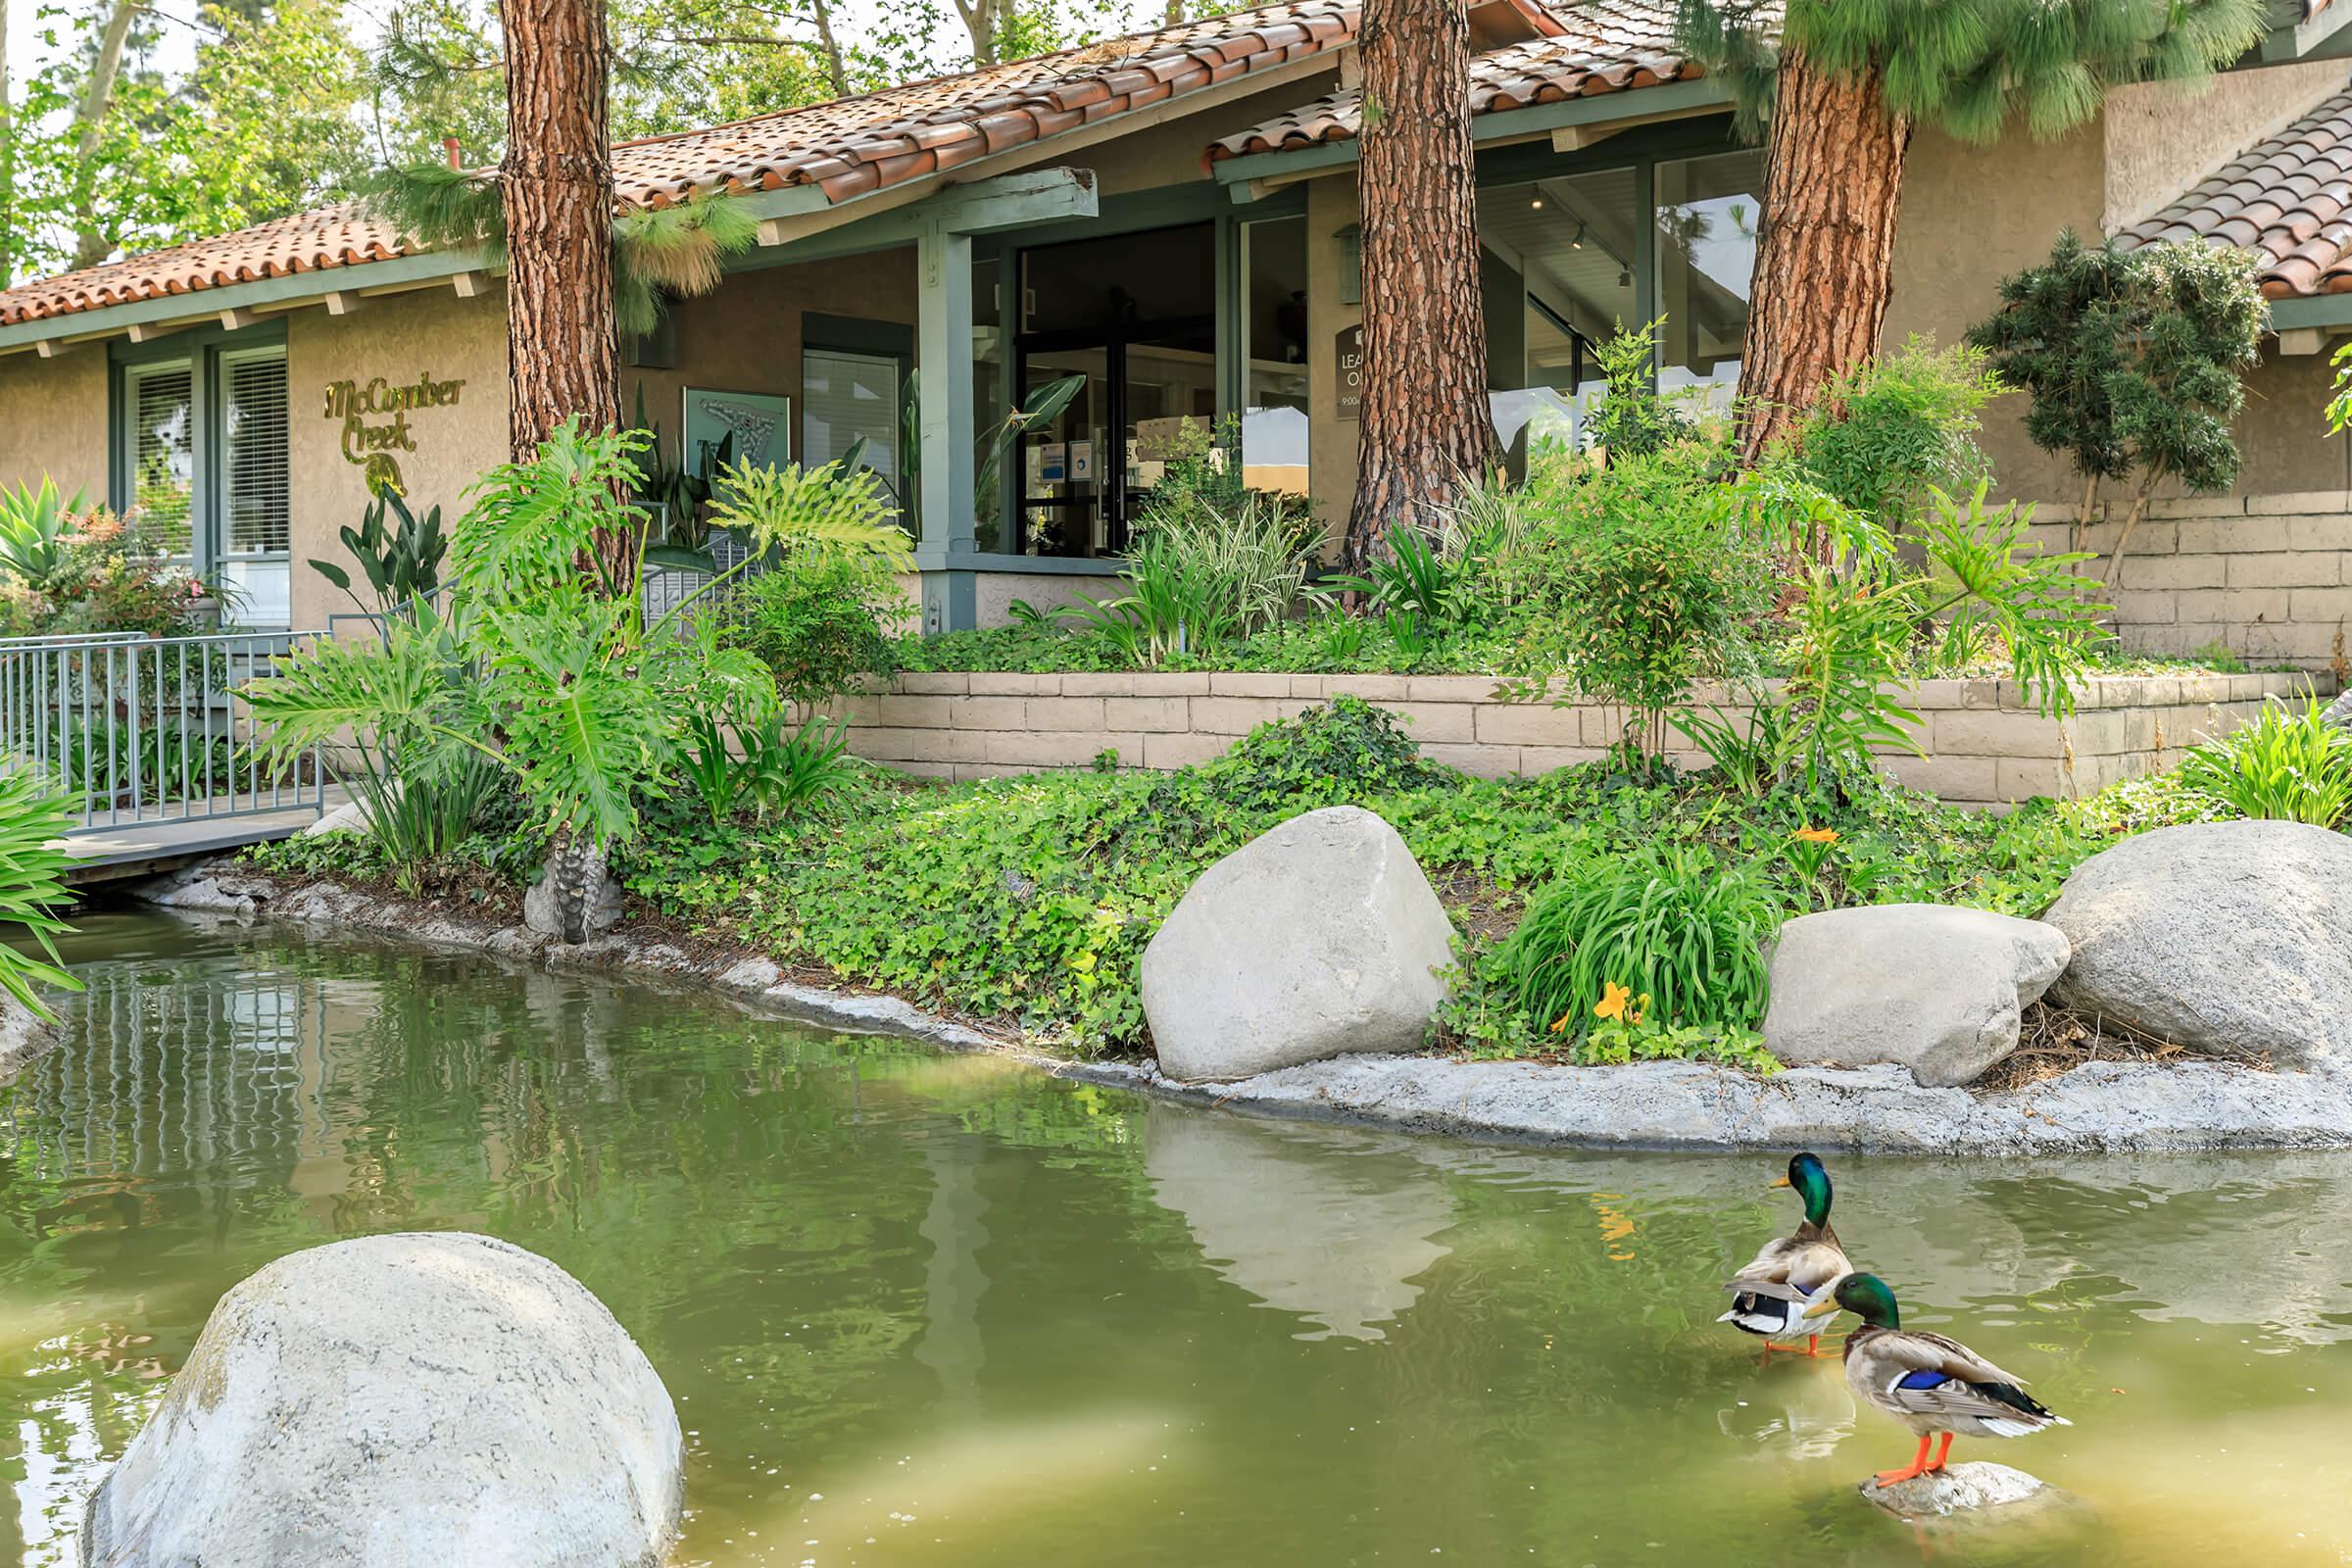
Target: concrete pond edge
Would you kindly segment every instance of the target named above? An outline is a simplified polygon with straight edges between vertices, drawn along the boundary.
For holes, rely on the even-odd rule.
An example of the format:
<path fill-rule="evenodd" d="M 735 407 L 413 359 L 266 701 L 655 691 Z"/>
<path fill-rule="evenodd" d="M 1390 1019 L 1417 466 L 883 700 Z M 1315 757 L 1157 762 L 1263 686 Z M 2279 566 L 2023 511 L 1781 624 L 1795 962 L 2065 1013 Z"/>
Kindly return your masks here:
<path fill-rule="evenodd" d="M 2175 1064 L 2092 1062 L 2025 1088 L 1993 1093 L 1920 1086 L 1902 1066 L 1789 1068 L 1768 1079 L 1688 1060 L 1585 1068 L 1423 1056 L 1343 1056 L 1220 1084 L 1180 1083 L 1161 1076 L 1155 1062 L 1082 1061 L 1051 1054 L 1012 1037 L 941 1018 L 899 998 L 795 983 L 771 960 L 744 949 L 700 957 L 663 939 L 623 929 L 569 947 L 521 926 L 475 919 L 329 881 L 281 890 L 273 881 L 216 863 L 173 874 L 138 890 L 144 902 L 178 912 L 277 920 L 483 953 L 514 963 L 707 985 L 760 1012 L 844 1033 L 890 1035 L 951 1051 L 994 1053 L 1062 1078 L 1274 1117 L 1363 1125 L 1475 1141 L 1611 1150 L 1814 1150 L 1975 1156 L 2352 1148 L 2352 1071 L 2272 1072 L 2216 1060 Z"/>

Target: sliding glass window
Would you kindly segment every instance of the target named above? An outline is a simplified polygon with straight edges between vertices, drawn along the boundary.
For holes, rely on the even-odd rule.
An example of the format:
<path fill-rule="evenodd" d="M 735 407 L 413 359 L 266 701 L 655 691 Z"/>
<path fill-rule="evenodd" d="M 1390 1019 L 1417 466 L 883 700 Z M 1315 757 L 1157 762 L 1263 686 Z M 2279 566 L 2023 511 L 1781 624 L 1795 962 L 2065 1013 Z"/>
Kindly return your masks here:
<path fill-rule="evenodd" d="M 1694 158 L 1659 162 L 1655 167 L 1657 303 L 1664 319 L 1659 348 L 1659 383 L 1662 390 L 1687 389 L 1718 414 L 1729 414 L 1738 383 L 1761 208 L 1764 155 L 1760 149 L 1742 149 Z"/>

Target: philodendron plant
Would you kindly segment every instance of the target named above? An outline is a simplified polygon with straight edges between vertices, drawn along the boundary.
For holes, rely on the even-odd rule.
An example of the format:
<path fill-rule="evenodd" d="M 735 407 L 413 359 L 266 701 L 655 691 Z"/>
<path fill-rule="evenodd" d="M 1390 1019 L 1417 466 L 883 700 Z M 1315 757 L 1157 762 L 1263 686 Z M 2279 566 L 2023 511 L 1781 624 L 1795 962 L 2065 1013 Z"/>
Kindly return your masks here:
<path fill-rule="evenodd" d="M 281 660 L 274 674 L 244 689 L 270 750 L 293 753 L 318 744 L 357 753 L 364 809 L 388 858 L 400 848 L 396 820 L 422 814 L 382 808 L 396 779 L 400 794 L 452 787 L 484 760 L 509 777 L 558 851 L 553 865 L 567 940 L 580 941 L 599 876 L 581 874 L 579 864 L 635 836 L 641 803 L 673 777 L 690 721 L 714 695 L 773 682 L 754 656 L 709 637 L 677 635 L 680 618 L 699 594 L 649 624 L 642 613 L 642 575 L 675 552 L 648 544 L 645 513 L 633 503 L 642 434 L 583 431 L 570 421 L 551 433 L 532 461 L 494 467 L 479 479 L 450 540 L 445 612 L 389 623 L 381 640 L 318 643 Z M 796 475 L 799 505 L 747 516 L 758 549 L 776 548 L 807 532 L 836 541 L 856 535 L 904 549 L 876 481 L 830 466 Z M 735 574 L 715 573 L 705 594 Z"/>

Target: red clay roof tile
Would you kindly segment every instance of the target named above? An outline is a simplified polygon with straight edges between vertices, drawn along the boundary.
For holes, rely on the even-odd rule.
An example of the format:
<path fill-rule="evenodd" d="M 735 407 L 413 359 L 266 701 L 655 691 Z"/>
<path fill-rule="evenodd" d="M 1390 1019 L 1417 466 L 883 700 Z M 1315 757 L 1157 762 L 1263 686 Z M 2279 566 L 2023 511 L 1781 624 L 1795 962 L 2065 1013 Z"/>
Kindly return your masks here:
<path fill-rule="evenodd" d="M 2352 202 L 2352 85 L 2327 98 L 2279 130 L 2248 148 L 2157 213 L 2118 233 L 2117 243 L 2126 248 L 2151 243 L 2201 240 L 2255 252 L 2262 293 L 2275 299 L 2352 291 L 2352 224 L 2342 220 Z"/>
<path fill-rule="evenodd" d="M 1471 63 L 1473 116 L 1700 76 L 1700 67 L 1685 60 L 1673 49 L 1674 8 L 1657 0 L 1590 0 L 1580 4 L 1555 6 L 1549 13 L 1558 24 L 1558 34 L 1530 40 L 1475 57 Z M 1360 94 L 1352 89 L 1319 98 L 1211 145 L 1209 160 L 1309 147 L 1354 138 L 1360 127 Z"/>
<path fill-rule="evenodd" d="M 613 152 L 615 199 L 623 205 L 660 207 L 716 185 L 755 190 L 815 184 L 834 203 L 912 179 L 1351 41 L 1358 25 L 1360 0 L 1289 0 L 1285 3 L 746 121 L 619 145 Z M 388 227 L 346 203 L 0 291 L 0 326 L 249 280 L 388 259 L 415 251 Z"/>

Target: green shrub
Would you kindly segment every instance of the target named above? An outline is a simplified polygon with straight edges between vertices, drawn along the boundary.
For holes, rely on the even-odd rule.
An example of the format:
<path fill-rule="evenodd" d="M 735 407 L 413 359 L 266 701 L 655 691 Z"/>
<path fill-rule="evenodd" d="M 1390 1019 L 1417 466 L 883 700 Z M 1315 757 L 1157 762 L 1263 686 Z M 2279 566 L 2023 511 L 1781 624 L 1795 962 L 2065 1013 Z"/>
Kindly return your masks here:
<path fill-rule="evenodd" d="M 0 919 L 24 931 L 31 940 L 32 951 L 11 943 L 0 943 L 0 990 L 45 1020 L 55 1016 L 38 992 L 42 985 L 79 991 L 81 984 L 65 969 L 55 947 L 55 935 L 72 930 L 58 912 L 73 902 L 62 878 L 69 857 L 58 845 L 67 825 L 65 802 L 27 768 L 0 769 Z"/>
<path fill-rule="evenodd" d="M 1567 865 L 1549 891 L 1532 905 L 1518 929 L 1496 956 L 1496 969 L 1528 1017 L 1550 1033 L 1581 1042 L 1601 1029 L 1604 1043 L 1626 1031 L 1694 1029 L 1743 1035 L 1759 1025 L 1768 997 L 1764 946 L 1779 924 L 1779 906 L 1770 886 L 1752 871 L 1696 847 L 1646 845 L 1636 849 L 1602 851 Z"/>
<path fill-rule="evenodd" d="M 91 510 L 85 492 L 76 491 L 71 498 L 63 497 L 52 478 L 44 475 L 37 486 L 27 481 L 12 486 L 0 486 L 0 573 L 26 588 L 39 589 L 64 563 L 66 539 L 83 514 Z"/>
<path fill-rule="evenodd" d="M 2007 389 L 1990 368 L 1985 350 L 1966 345 L 1940 351 L 1915 335 L 1897 353 L 1862 364 L 1833 377 L 1789 442 L 1807 478 L 1850 508 L 1873 517 L 1894 532 L 1928 503 L 1930 490 L 1964 495 L 1991 476 L 1990 464 L 1976 440 L 1982 406 Z"/>
<path fill-rule="evenodd" d="M 2179 771 L 2184 784 L 2227 804 L 2244 817 L 2282 819 L 2334 829 L 2352 813 L 2352 732 L 2327 721 L 2316 699 L 2299 711 L 2279 703 L 2267 703 L 2253 721 L 2225 736 L 2203 742 L 2186 753 Z"/>
<path fill-rule="evenodd" d="M 2137 478 L 2105 572 L 2110 585 L 2118 581 L 2130 539 L 2157 486 L 2174 479 L 2198 492 L 2220 492 L 2235 482 L 2241 460 L 2231 427 L 2246 399 L 2244 375 L 2255 366 L 2266 318 L 2253 253 L 2200 242 L 2153 244 L 2129 250 L 2084 244 L 2070 230 L 2061 233 L 2048 261 L 2001 281 L 1999 311 L 1969 333 L 1969 343 L 1988 351 L 1996 373 L 2031 396 L 2025 429 L 2039 448 L 2069 458 L 2084 483 L 2078 516 L 2092 517 L 2102 483 Z"/>
<path fill-rule="evenodd" d="M 1220 799 L 1251 808 L 1285 808 L 1287 813 L 1393 792 L 1436 786 L 1455 777 L 1450 770 L 1426 760 L 1395 712 L 1344 694 L 1288 719 L 1260 724 L 1225 755 L 1203 765 L 1203 779 Z"/>
<path fill-rule="evenodd" d="M 1652 756 L 1664 749 L 1664 713 L 1689 700 L 1694 682 L 1751 677 L 1758 670 L 1755 628 L 1769 608 L 1771 572 L 1767 545 L 1738 488 L 1717 482 L 1726 454 L 1719 442 L 1690 440 L 1640 457 L 1614 456 L 1603 470 L 1554 479 L 1526 499 L 1532 516 L 1525 540 L 1497 568 L 1518 608 L 1513 692 L 1523 700 L 1544 698 L 1551 676 L 1567 672 L 1581 695 L 1627 710 L 1624 744 Z"/>
<path fill-rule="evenodd" d="M 805 704 L 818 704 L 849 689 L 863 674 L 887 676 L 896 670 L 897 643 L 885 631 L 906 613 L 906 597 L 888 564 L 874 555 L 809 548 L 785 551 L 768 570 L 746 581 L 736 594 L 730 636 L 769 665 L 783 694 Z"/>

